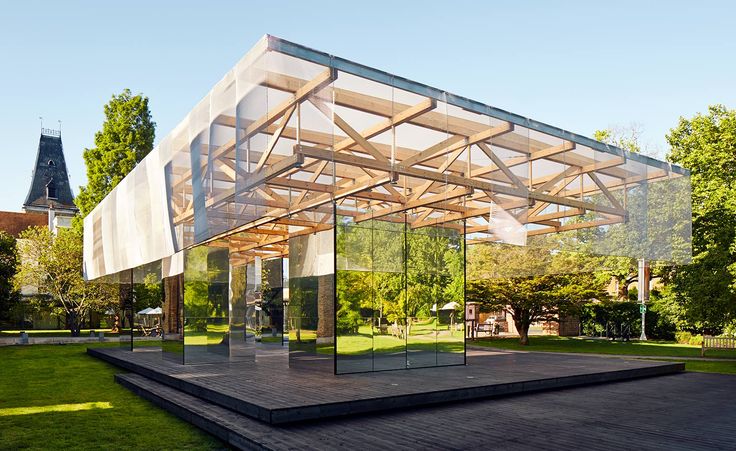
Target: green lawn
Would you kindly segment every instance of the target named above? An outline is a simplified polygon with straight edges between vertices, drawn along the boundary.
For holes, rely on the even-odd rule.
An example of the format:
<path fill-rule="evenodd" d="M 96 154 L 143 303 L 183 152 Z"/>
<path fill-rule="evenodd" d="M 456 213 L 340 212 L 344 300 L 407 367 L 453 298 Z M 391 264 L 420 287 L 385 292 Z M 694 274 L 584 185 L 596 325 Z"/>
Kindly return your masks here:
<path fill-rule="evenodd" d="M 56 330 L 52 329 L 44 330 L 35 330 L 29 329 L 24 331 L 31 337 L 69 337 L 71 334 L 69 330 Z M 119 334 L 110 332 L 111 329 L 99 328 L 100 329 L 82 329 L 80 336 L 83 337 L 89 337 L 90 331 L 93 330 L 95 333 L 104 332 L 105 336 L 108 337 L 116 336 Z M 19 338 L 21 330 L 2 330 L 0 333 L 0 337 L 6 337 Z"/>
<path fill-rule="evenodd" d="M 122 371 L 87 355 L 86 348 L 91 345 L 68 345 L 0 346 L 0 449 L 222 449 L 225 445 L 196 428 L 138 397 L 114 382 L 113 375 Z M 116 342 L 107 346 L 119 346 Z"/>
<path fill-rule="evenodd" d="M 528 346 L 519 345 L 518 338 L 504 338 L 480 339 L 473 341 L 468 341 L 468 344 L 512 350 L 551 352 L 586 353 L 620 355 L 636 355 L 656 357 L 700 357 L 700 346 L 679 344 L 674 342 L 656 341 L 641 342 L 637 341 L 624 342 L 595 339 L 587 339 L 575 337 L 532 336 Z M 736 362 L 722 361 L 686 361 L 686 370 L 691 371 L 727 373 L 736 373 Z M 736 350 L 708 350 L 705 357 L 718 358 L 736 358 Z"/>
<path fill-rule="evenodd" d="M 731 374 L 736 374 L 736 362 L 703 361 L 686 361 L 686 371 L 705 372 Z"/>
<path fill-rule="evenodd" d="M 685 357 L 700 357 L 701 346 L 687 345 L 664 341 L 647 341 L 643 342 L 635 341 L 623 342 L 598 339 L 589 339 L 574 337 L 540 336 L 532 336 L 529 345 L 525 346 L 519 344 L 518 338 L 504 338 L 478 339 L 474 341 L 468 341 L 469 344 L 515 350 L 555 352 L 589 353 L 606 354 Z M 724 357 L 736 358 L 736 350 L 707 350 L 706 357 Z"/>

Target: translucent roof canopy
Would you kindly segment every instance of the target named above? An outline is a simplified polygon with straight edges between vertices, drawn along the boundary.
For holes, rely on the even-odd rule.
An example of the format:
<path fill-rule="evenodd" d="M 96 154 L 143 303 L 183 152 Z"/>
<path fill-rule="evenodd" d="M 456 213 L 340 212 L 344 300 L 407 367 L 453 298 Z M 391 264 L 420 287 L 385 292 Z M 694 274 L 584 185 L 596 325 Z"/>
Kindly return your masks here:
<path fill-rule="evenodd" d="M 495 242 L 526 245 L 537 235 L 588 233 L 564 241 L 585 243 L 586 251 L 674 261 L 685 261 L 690 255 L 690 216 L 689 173 L 681 167 L 620 149 L 484 104 L 270 36 L 265 36 L 85 219 L 85 274 L 91 279 L 167 258 L 188 247 L 230 235 L 240 252 L 257 251 L 263 257 L 288 254 L 287 238 L 332 228 L 335 216 L 357 223 L 370 220 L 408 223 L 414 230 L 433 225 L 463 229 L 469 242 Z"/>

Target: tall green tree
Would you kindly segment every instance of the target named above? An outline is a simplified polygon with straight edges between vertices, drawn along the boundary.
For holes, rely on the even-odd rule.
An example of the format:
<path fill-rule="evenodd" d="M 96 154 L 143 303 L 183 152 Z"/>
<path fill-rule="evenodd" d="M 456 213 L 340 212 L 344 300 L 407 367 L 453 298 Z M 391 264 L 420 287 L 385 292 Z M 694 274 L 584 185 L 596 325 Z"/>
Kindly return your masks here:
<path fill-rule="evenodd" d="M 19 294 L 13 285 L 13 277 L 15 276 L 17 268 L 17 245 L 15 237 L 9 234 L 4 231 L 0 231 L 0 321 L 8 320 L 10 312 L 19 299 Z"/>
<path fill-rule="evenodd" d="M 666 137 L 671 149 L 667 158 L 691 171 L 692 201 L 692 264 L 675 268 L 672 292 L 674 299 L 681 307 L 687 323 L 706 332 L 715 333 L 736 320 L 736 110 L 731 110 L 722 105 L 710 106 L 706 114 L 698 114 L 690 119 L 681 117 L 678 124 Z"/>
<path fill-rule="evenodd" d="M 18 251 L 23 257 L 14 280 L 17 289 L 23 286 L 32 286 L 38 288 L 37 302 L 66 315 L 72 336 L 78 336 L 84 319 L 90 311 L 101 312 L 118 303 L 116 287 L 101 283 L 94 283 L 85 281 L 82 274 L 82 257 L 83 253 L 82 236 L 77 228 L 59 229 L 56 236 L 45 227 L 31 227 L 20 234 L 18 242 Z"/>
<path fill-rule="evenodd" d="M 129 89 L 125 89 L 121 94 L 113 95 L 109 103 L 104 106 L 105 120 L 100 131 L 95 134 L 95 147 L 86 149 L 83 154 L 87 172 L 87 187 L 81 187 L 75 202 L 83 218 L 153 149 L 156 124 L 152 119 L 149 109 L 149 99 L 141 94 L 133 95 Z"/>

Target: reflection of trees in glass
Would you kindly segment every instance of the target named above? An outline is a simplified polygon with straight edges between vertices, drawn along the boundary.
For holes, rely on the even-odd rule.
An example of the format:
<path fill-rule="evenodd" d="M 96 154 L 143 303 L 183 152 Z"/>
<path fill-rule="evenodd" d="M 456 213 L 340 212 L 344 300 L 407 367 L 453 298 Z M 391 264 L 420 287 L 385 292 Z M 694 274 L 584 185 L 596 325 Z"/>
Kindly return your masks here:
<path fill-rule="evenodd" d="M 142 281 L 134 284 L 133 291 L 135 301 L 134 308 L 135 311 L 139 311 L 149 307 L 152 308 L 161 307 L 163 303 L 163 291 L 160 279 L 160 273 L 147 272 Z"/>
<path fill-rule="evenodd" d="M 463 285 L 462 248 L 458 234 L 450 229 L 438 229 L 427 229 L 424 233 L 411 233 L 407 235 L 408 256 L 407 273 L 407 316 L 423 319 L 430 318 L 432 306 L 436 304 L 438 309 L 452 301 L 463 303 Z"/>
<path fill-rule="evenodd" d="M 209 310 L 208 293 L 207 261 L 208 251 L 207 246 L 201 246 L 187 250 L 185 254 L 186 261 L 184 266 L 184 314 L 187 319 L 187 326 L 192 330 L 199 332 L 206 332 L 206 319 Z"/>
<path fill-rule="evenodd" d="M 457 302 L 461 312 L 464 294 L 464 262 L 461 236 L 456 230 L 427 228 L 405 232 L 405 224 L 386 221 L 366 221 L 356 225 L 344 222 L 338 228 L 336 248 L 338 268 L 337 285 L 338 308 L 337 317 L 338 334 L 358 333 L 359 325 L 371 320 L 377 328 L 388 323 L 401 328 L 407 323 L 407 317 L 426 319 L 432 316 L 432 308 L 436 303 L 439 308 L 450 302 Z"/>

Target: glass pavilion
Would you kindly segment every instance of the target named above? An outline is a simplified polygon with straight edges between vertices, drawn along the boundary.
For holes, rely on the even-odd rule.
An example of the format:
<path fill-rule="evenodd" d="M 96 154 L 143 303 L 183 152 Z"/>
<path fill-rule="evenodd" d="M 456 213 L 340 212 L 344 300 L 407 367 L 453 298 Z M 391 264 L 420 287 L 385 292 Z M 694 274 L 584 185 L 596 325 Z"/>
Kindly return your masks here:
<path fill-rule="evenodd" d="M 85 219 L 84 264 L 86 278 L 118 283 L 138 294 L 138 287 L 158 286 L 164 300 L 162 315 L 156 317 L 164 331 L 163 356 L 181 363 L 247 361 L 288 354 L 288 364 L 342 373 L 465 364 L 465 295 L 467 250 L 473 246 L 533 246 L 537 239 L 553 240 L 558 252 L 584 252 L 594 255 L 617 255 L 679 263 L 690 258 L 689 172 L 677 166 L 636 154 L 440 90 L 271 36 L 265 36 Z M 516 265 L 508 262 L 486 277 L 544 273 L 545 264 Z M 134 312 L 141 306 L 128 295 L 125 308 L 130 324 L 143 320 Z"/>

